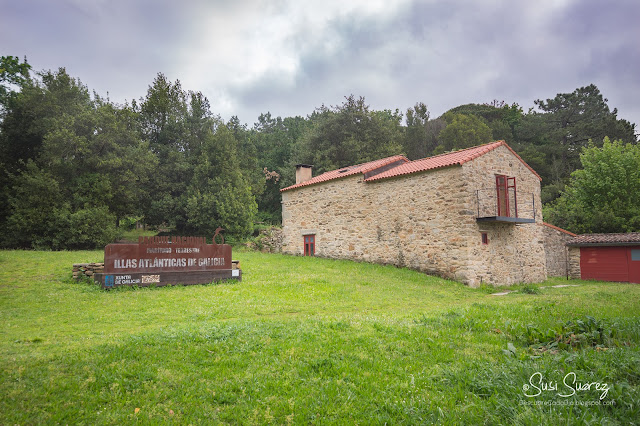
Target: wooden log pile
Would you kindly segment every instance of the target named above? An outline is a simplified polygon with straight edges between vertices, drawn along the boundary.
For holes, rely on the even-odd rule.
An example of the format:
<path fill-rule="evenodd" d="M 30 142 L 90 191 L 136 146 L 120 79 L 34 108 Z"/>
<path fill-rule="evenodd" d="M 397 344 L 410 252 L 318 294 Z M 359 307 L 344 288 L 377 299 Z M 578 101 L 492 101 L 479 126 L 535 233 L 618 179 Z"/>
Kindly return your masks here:
<path fill-rule="evenodd" d="M 81 263 L 77 264 L 73 264 L 73 278 L 77 280 L 83 277 L 92 277 L 96 273 L 100 273 L 104 272 L 104 263 Z"/>

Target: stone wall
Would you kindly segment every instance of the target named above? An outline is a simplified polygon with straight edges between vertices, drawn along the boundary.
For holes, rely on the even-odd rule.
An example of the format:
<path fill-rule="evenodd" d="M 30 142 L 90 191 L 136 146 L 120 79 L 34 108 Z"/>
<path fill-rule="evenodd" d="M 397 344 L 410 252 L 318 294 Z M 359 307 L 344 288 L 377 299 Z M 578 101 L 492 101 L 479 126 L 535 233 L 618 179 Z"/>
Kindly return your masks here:
<path fill-rule="evenodd" d="M 92 277 L 96 273 L 104 273 L 104 263 L 81 263 L 79 264 L 73 264 L 72 274 L 74 279 L 78 280 L 82 277 Z"/>
<path fill-rule="evenodd" d="M 273 226 L 266 229 L 261 230 L 255 240 L 247 243 L 247 246 L 252 249 L 270 253 L 278 253 L 282 252 L 283 238 L 283 232 L 282 228 Z"/>
<path fill-rule="evenodd" d="M 568 247 L 569 267 L 569 277 L 573 279 L 581 279 L 580 258 L 580 247 L 576 247 L 571 246 Z"/>
<path fill-rule="evenodd" d="M 400 178 L 369 183 L 363 183 L 363 175 L 356 175 L 328 182 L 283 192 L 283 224 L 284 232 L 283 249 L 284 253 L 303 254 L 303 235 L 310 234 L 316 235 L 315 249 L 318 256 L 352 259 L 410 267 L 453 278 L 465 265 L 464 242 L 456 234 L 457 220 L 449 213 L 454 210 L 457 214 L 465 208 L 460 167 L 452 167 L 433 173 L 423 173 Z"/>
<path fill-rule="evenodd" d="M 509 285 L 519 283 L 543 282 L 547 277 L 545 255 L 544 239 L 539 225 L 542 221 L 542 207 L 540 199 L 540 179 L 505 146 L 501 146 L 463 165 L 465 172 L 464 177 L 474 198 L 488 197 L 496 191 L 496 175 L 504 175 L 516 178 L 517 196 L 515 200 L 511 199 L 511 203 L 517 203 L 518 217 L 535 218 L 535 223 L 501 223 L 483 222 L 475 223 L 469 227 L 471 234 L 469 244 L 469 259 L 470 263 L 468 281 L 472 286 L 487 282 L 498 285 Z M 481 232 L 487 232 L 488 244 L 482 244 Z M 477 206 L 475 199 L 472 205 Z"/>
<path fill-rule="evenodd" d="M 477 224 L 476 219 L 476 189 L 495 187 L 495 174 L 504 174 L 517 177 L 519 191 L 532 193 L 536 203 L 536 221 L 541 222 L 539 179 L 505 147 L 502 146 L 462 166 L 455 166 L 366 183 L 360 174 L 283 192 L 283 252 L 303 255 L 303 235 L 315 234 L 315 252 L 318 256 L 359 260 L 404 266 L 463 282 L 473 286 L 486 282 L 503 285 L 519 282 L 538 282 L 546 279 L 546 271 L 543 240 L 539 227 L 534 224 Z M 489 234 L 489 245 L 482 245 L 481 233 L 484 229 Z"/>
<path fill-rule="evenodd" d="M 543 232 L 545 248 L 547 272 L 547 276 L 560 276 L 564 277 L 568 276 L 570 271 L 569 256 L 569 251 L 566 243 L 576 235 L 569 232 L 548 224 L 543 223 L 541 227 Z"/>

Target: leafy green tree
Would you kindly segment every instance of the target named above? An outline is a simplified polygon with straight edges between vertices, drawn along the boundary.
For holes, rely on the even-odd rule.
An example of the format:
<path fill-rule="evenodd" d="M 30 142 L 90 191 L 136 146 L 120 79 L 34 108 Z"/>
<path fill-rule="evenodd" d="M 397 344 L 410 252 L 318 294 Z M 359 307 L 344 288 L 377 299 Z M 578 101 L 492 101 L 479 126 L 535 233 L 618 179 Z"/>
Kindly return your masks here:
<path fill-rule="evenodd" d="M 437 136 L 442 129 L 441 127 L 435 135 L 433 131 L 435 120 L 429 120 L 430 114 L 425 103 L 419 102 L 413 107 L 406 110 L 406 124 L 405 135 L 403 141 L 403 149 L 407 157 L 412 160 L 428 157 L 432 154 L 437 144 Z"/>
<path fill-rule="evenodd" d="M 515 143 L 511 146 L 542 176 L 542 203 L 549 203 L 558 197 L 569 180 L 570 174 L 580 166 L 580 150 L 587 146 L 591 139 L 596 146 L 601 146 L 605 135 L 612 140 L 621 140 L 632 143 L 636 141 L 635 124 L 617 118 L 617 109 L 610 110 L 607 101 L 596 86 L 592 84 L 577 89 L 570 93 L 559 93 L 552 99 L 534 101 L 539 111 L 531 110 L 523 116 L 514 129 Z"/>
<path fill-rule="evenodd" d="M 113 240 L 119 219 L 127 215 L 138 213 L 145 200 L 147 182 L 155 167 L 155 156 L 140 138 L 134 113 L 128 106 L 118 107 L 96 96 L 92 99 L 87 88 L 78 80 L 71 78 L 63 68 L 55 72 L 39 73 L 41 81 L 31 80 L 25 83 L 21 92 L 10 101 L 10 107 L 0 129 L 0 144 L 10 161 L 4 171 L 6 186 L 2 196 L 7 201 L 2 222 L 7 228 L 3 244 L 8 247 L 91 248 L 98 247 Z M 20 146 L 25 140 L 30 145 L 26 151 Z"/>
<path fill-rule="evenodd" d="M 144 214 L 144 206 L 149 204 L 149 186 L 153 176 L 157 173 L 158 159 L 151 150 L 148 142 L 142 140 L 136 127 L 137 118 L 133 110 L 127 106 L 119 107 L 99 99 L 95 111 L 95 128 L 89 144 L 87 158 L 83 161 L 84 175 L 98 177 L 104 187 L 91 192 L 91 198 L 103 200 L 100 204 L 108 207 L 109 212 L 116 216 L 116 226 L 126 216 Z M 87 184 L 80 183 L 75 194 L 87 194 Z M 90 201 L 86 200 L 83 205 L 91 205 Z M 94 171 L 90 175 L 87 171 Z M 73 198 L 78 199 L 78 195 Z"/>
<path fill-rule="evenodd" d="M 77 127 L 74 117 L 83 113 L 91 108 L 91 100 L 87 90 L 79 81 L 72 79 L 62 67 L 56 72 L 49 71 L 36 74 L 38 78 L 23 80 L 20 92 L 8 99 L 3 119 L 0 123 L 0 181 L 2 189 L 0 193 L 0 226 L 4 226 L 5 222 L 11 213 L 11 204 L 9 200 L 16 183 L 14 182 L 25 169 L 25 165 L 31 160 L 40 162 L 39 157 L 42 156 L 45 137 L 54 138 L 60 122 L 66 122 L 69 127 Z M 77 142 L 75 134 L 69 145 Z M 62 159 L 56 159 L 56 164 L 60 163 Z M 58 136 L 63 136 L 59 131 Z"/>
<path fill-rule="evenodd" d="M 488 104 L 467 104 L 456 107 L 446 112 L 443 116 L 448 122 L 452 122 L 452 116 L 456 114 L 474 115 L 482 119 L 488 125 L 492 132 L 492 140 L 504 140 L 511 144 L 514 140 L 514 131 L 521 121 L 523 116 L 522 108 L 516 103 L 510 105 L 503 101 L 495 100 Z"/>
<path fill-rule="evenodd" d="M 204 135 L 201 153 L 195 164 L 194 176 L 188 187 L 187 196 L 187 219 L 190 230 L 195 233 L 203 235 L 212 235 L 218 226 L 222 226 L 227 233 L 237 238 L 246 237 L 252 230 L 257 208 L 250 186 L 240 170 L 235 139 L 231 130 L 223 124 L 216 128 L 215 134 L 211 131 Z"/>
<path fill-rule="evenodd" d="M 577 89 L 571 93 L 559 93 L 554 99 L 540 100 L 534 102 L 542 112 L 546 113 L 545 117 L 549 126 L 550 138 L 565 148 L 566 155 L 579 154 L 582 147 L 586 147 L 590 139 L 598 144 L 607 136 L 616 140 L 620 139 L 626 142 L 636 142 L 634 130 L 635 126 L 625 120 L 617 119 L 617 108 L 611 111 L 607 104 L 608 100 L 602 96 L 596 85 L 591 85 Z"/>
<path fill-rule="evenodd" d="M 143 139 L 148 142 L 151 150 L 157 157 L 158 161 L 157 169 L 149 185 L 149 202 L 146 206 L 144 213 L 146 223 L 152 225 L 164 225 L 182 232 L 187 228 L 186 197 L 187 187 L 193 176 L 193 168 L 189 161 L 190 154 L 194 146 L 194 141 L 189 139 L 188 134 L 189 103 L 188 94 L 183 90 L 179 81 L 172 83 L 160 72 L 148 89 L 146 96 L 139 105 L 134 105 L 134 109 L 138 114 Z M 191 125 L 193 131 L 203 122 L 207 122 L 204 110 L 206 106 L 196 101 L 196 107 Z"/>
<path fill-rule="evenodd" d="M 319 108 L 311 116 L 312 127 L 307 131 L 294 151 L 293 162 L 313 164 L 316 172 L 320 173 L 346 166 L 374 160 L 401 153 L 403 132 L 401 126 L 402 115 L 397 111 L 374 111 L 370 110 L 363 97 L 357 99 L 351 94 L 341 106 L 329 108 L 324 106 Z"/>
<path fill-rule="evenodd" d="M 443 129 L 439 136 L 439 144 L 433 153 L 438 154 L 449 151 L 466 148 L 490 142 L 493 138 L 491 129 L 484 123 L 482 119 L 475 115 L 456 114 L 452 115 L 448 125 Z"/>
<path fill-rule="evenodd" d="M 554 175 L 550 176 L 552 182 L 566 181 L 571 173 L 579 167 L 581 149 L 587 146 L 590 140 L 597 146 L 601 146 L 604 138 L 608 136 L 611 140 L 621 140 L 627 142 L 636 142 L 635 125 L 617 118 L 617 109 L 610 110 L 607 104 L 608 100 L 604 98 L 597 87 L 593 84 L 577 89 L 571 93 L 559 93 L 552 99 L 534 101 L 541 112 L 531 112 L 525 119 L 527 121 L 518 134 L 520 142 L 528 142 L 538 146 L 538 150 L 546 153 L 547 163 L 554 164 Z"/>
<path fill-rule="evenodd" d="M 70 200 L 65 197 L 65 190 L 52 174 L 40 168 L 30 159 L 15 183 L 14 190 L 9 198 L 11 208 L 2 242 L 4 246 L 16 248 L 51 249 L 90 249 L 103 246 L 113 241 L 117 234 L 114 217 L 105 206 L 72 209 Z"/>
<path fill-rule="evenodd" d="M 268 112 L 259 116 L 258 120 L 247 135 L 256 153 L 251 180 L 259 211 L 258 216 L 259 221 L 274 224 L 281 224 L 281 197 L 279 191 L 285 175 L 293 180 L 292 154 L 300 138 L 310 126 L 310 122 L 299 116 L 282 118 L 273 116 Z M 246 157 L 246 149 L 243 149 L 243 164 Z M 256 187 L 256 180 L 260 181 Z"/>
<path fill-rule="evenodd" d="M 30 79 L 30 74 L 31 66 L 28 64 L 26 59 L 21 63 L 18 57 L 10 56 L 0 56 L 0 113 L 11 99 L 16 96 L 16 93 L 12 86 L 20 88 Z"/>
<path fill-rule="evenodd" d="M 560 197 L 552 204 L 544 208 L 544 220 L 576 233 L 615 232 L 640 232 L 640 145 L 627 143 L 619 140 L 612 142 L 605 137 L 602 147 L 591 145 L 583 149 L 580 158 L 582 168 L 572 173 L 570 182 L 565 188 Z"/>

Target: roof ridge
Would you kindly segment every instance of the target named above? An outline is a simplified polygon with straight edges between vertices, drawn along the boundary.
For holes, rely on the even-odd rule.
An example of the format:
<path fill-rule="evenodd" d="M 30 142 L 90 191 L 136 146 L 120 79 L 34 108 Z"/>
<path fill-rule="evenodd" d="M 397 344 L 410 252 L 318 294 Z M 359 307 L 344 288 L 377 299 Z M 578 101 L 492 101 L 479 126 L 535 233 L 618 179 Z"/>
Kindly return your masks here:
<path fill-rule="evenodd" d="M 401 157 L 406 158 L 404 155 L 400 154 L 396 154 L 396 155 L 391 156 L 369 161 L 366 161 L 361 163 L 339 167 L 335 169 L 329 170 L 322 173 L 328 173 L 337 171 L 345 169 L 351 169 L 349 170 L 359 167 L 361 167 L 370 163 L 372 163 L 380 161 L 397 157 Z"/>
<path fill-rule="evenodd" d="M 392 156 L 386 157 L 357 164 L 338 168 L 324 172 L 304 182 L 294 184 L 288 187 L 280 189 L 281 192 L 302 187 L 355 175 L 359 173 L 363 174 L 402 159 L 406 160 L 405 164 L 410 161 L 403 155 L 398 154 Z M 377 163 L 375 167 L 365 167 L 373 163 Z"/>
<path fill-rule="evenodd" d="M 490 142 L 483 144 L 474 146 L 457 150 L 450 151 L 436 155 L 415 160 L 411 160 L 410 162 L 415 162 L 430 159 L 437 158 L 443 156 L 450 155 L 456 153 L 460 153 L 464 151 L 478 149 L 482 147 L 487 147 L 490 145 L 496 144 L 495 146 L 483 153 L 485 153 L 498 146 L 502 144 L 506 144 L 505 140 L 500 140 L 496 141 Z M 483 154 L 480 154 L 474 157 L 475 158 Z"/>

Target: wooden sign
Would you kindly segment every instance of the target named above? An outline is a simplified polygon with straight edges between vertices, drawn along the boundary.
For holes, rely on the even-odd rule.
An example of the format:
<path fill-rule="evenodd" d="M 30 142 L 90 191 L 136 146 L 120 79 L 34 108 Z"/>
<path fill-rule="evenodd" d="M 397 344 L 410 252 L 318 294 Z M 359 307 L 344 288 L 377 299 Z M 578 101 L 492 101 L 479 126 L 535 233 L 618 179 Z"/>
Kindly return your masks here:
<path fill-rule="evenodd" d="M 160 286 L 170 284 L 199 284 L 226 279 L 241 279 L 241 271 L 233 267 L 231 246 L 226 244 L 207 244 L 204 237 L 140 237 L 137 244 L 110 244 L 105 247 L 104 266 L 104 273 L 94 275 L 94 280 L 98 282 L 105 288 L 110 288 L 126 285 L 144 286 L 155 285 Z"/>

